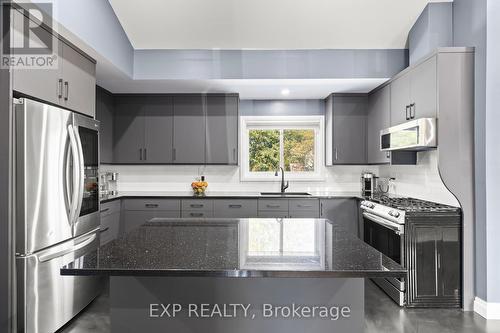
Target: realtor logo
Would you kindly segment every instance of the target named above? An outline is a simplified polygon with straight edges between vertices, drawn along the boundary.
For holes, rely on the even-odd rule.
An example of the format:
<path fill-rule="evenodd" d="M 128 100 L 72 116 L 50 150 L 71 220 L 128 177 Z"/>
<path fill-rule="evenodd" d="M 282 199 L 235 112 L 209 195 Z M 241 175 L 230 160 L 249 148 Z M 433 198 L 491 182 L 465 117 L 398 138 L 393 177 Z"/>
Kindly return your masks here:
<path fill-rule="evenodd" d="M 53 4 L 49 2 L 41 3 L 22 2 L 18 1 L 14 3 L 8 0 L 2 0 L 0 11 L 2 16 L 1 64 L 1 68 L 29 69 L 57 69 L 58 65 L 58 59 L 57 50 L 58 40 L 54 33 L 53 14 Z"/>

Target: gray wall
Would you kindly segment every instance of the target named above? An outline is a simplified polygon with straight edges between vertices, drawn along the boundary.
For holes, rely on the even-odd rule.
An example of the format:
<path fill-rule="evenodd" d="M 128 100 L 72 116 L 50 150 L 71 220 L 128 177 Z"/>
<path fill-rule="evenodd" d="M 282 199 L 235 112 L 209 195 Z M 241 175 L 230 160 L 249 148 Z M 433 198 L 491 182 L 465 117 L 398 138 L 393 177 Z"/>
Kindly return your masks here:
<path fill-rule="evenodd" d="M 476 295 L 482 299 L 487 300 L 487 286 L 486 217 L 487 206 L 486 193 L 486 151 L 485 149 L 486 113 L 486 14 L 487 0 L 455 0 L 453 4 L 453 27 L 454 33 L 453 37 L 455 46 L 472 46 L 476 47 L 475 58 L 475 166 L 476 218 L 475 236 L 476 242 L 475 248 L 476 274 Z"/>
<path fill-rule="evenodd" d="M 486 104 L 485 124 L 486 143 L 485 148 L 486 202 L 486 263 L 487 271 L 486 275 L 487 285 L 486 301 L 500 304 L 500 263 L 499 259 L 500 249 L 500 219 L 498 213 L 498 206 L 500 202 L 500 181 L 498 177 L 500 173 L 500 151 L 499 147 L 500 139 L 500 132 L 498 129 L 498 119 L 500 112 L 498 107 L 500 100 L 500 2 L 497 0 L 487 0 L 487 42 L 486 61 L 487 65 L 486 78 Z"/>
<path fill-rule="evenodd" d="M 376 50 L 369 49 L 343 50 L 336 50 L 136 50 L 134 57 L 134 78 L 143 80 L 150 79 L 271 79 L 346 78 L 389 78 L 408 66 L 408 53 L 406 49 Z"/>
<path fill-rule="evenodd" d="M 325 104 L 324 100 L 241 100 L 239 110 L 240 116 L 295 116 L 318 115 L 325 115 Z"/>
<path fill-rule="evenodd" d="M 452 3 L 448 2 L 442 3 L 429 3 L 425 8 L 410 31 L 408 39 L 409 51 L 409 59 L 410 65 L 415 63 L 423 57 L 432 52 L 435 48 L 453 46 L 453 12 Z"/>

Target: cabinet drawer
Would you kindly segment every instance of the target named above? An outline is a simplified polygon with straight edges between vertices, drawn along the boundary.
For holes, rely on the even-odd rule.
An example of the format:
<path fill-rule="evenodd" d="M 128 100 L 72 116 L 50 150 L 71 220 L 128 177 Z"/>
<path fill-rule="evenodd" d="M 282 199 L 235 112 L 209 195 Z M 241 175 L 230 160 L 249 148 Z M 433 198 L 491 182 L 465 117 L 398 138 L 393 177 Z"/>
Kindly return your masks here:
<path fill-rule="evenodd" d="M 109 215 L 120 211 L 120 208 L 121 204 L 120 200 L 114 200 L 116 201 L 107 202 L 100 205 L 100 211 L 101 219 Z"/>
<path fill-rule="evenodd" d="M 125 210 L 180 210 L 180 201 L 173 199 L 128 199 L 123 201 L 124 209 Z"/>
<path fill-rule="evenodd" d="M 290 211 L 289 216 L 291 218 L 319 218 L 319 210 L 299 210 L 295 211 Z"/>
<path fill-rule="evenodd" d="M 189 199 L 187 200 L 182 200 L 182 210 L 199 211 L 213 211 L 213 200 L 203 199 Z"/>
<path fill-rule="evenodd" d="M 193 211 L 183 210 L 182 213 L 182 217 L 185 218 L 212 218 L 213 216 L 213 211 L 205 211 L 197 210 Z"/>
<path fill-rule="evenodd" d="M 319 200 L 317 199 L 291 199 L 293 200 L 289 200 L 289 209 L 290 211 L 311 210 L 318 210 L 319 212 Z"/>
<path fill-rule="evenodd" d="M 275 200 L 269 199 L 259 199 L 258 206 L 258 210 L 261 211 L 284 211 L 288 212 L 288 200 L 279 199 Z"/>
<path fill-rule="evenodd" d="M 257 200 L 214 200 L 214 216 L 224 218 L 247 218 L 254 217 L 258 216 L 257 210 Z"/>
<path fill-rule="evenodd" d="M 288 216 L 288 211 L 259 211 L 258 213 L 258 217 L 261 218 L 287 218 Z"/>
<path fill-rule="evenodd" d="M 123 218 L 123 224 L 120 232 L 127 232 L 140 226 L 145 223 L 154 218 L 180 218 L 180 211 L 166 211 L 156 210 L 144 211 L 137 210 L 133 211 L 125 211 Z"/>

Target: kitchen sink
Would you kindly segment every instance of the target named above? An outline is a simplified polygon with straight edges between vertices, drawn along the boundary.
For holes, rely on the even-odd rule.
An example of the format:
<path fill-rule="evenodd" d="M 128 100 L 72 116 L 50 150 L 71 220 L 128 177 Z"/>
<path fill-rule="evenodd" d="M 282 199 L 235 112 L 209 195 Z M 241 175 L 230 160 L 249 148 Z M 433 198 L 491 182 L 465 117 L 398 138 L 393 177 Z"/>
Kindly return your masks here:
<path fill-rule="evenodd" d="M 312 194 L 305 192 L 283 192 L 285 193 L 279 192 L 261 192 L 261 195 L 266 196 L 309 196 Z"/>

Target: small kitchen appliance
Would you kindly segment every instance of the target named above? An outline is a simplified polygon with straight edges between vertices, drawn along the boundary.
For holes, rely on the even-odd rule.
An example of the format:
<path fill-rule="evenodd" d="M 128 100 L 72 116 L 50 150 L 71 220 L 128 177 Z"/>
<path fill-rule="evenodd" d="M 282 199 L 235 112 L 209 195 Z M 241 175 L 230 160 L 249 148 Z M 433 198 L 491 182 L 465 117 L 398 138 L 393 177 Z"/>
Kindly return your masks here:
<path fill-rule="evenodd" d="M 374 174 L 372 173 L 366 172 L 361 174 L 361 192 L 363 197 L 371 197 L 376 194 L 375 193 L 377 188 L 377 181 L 378 177 Z"/>

